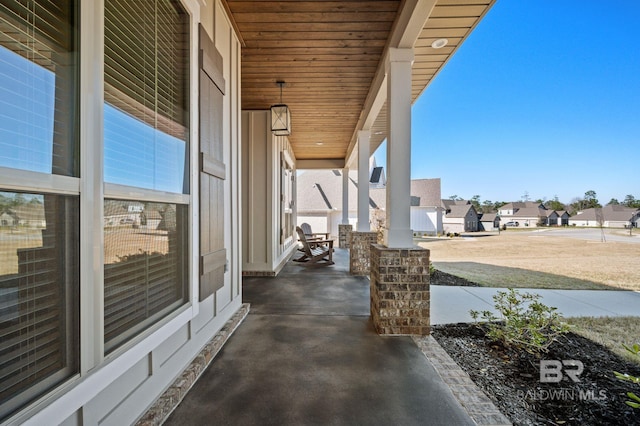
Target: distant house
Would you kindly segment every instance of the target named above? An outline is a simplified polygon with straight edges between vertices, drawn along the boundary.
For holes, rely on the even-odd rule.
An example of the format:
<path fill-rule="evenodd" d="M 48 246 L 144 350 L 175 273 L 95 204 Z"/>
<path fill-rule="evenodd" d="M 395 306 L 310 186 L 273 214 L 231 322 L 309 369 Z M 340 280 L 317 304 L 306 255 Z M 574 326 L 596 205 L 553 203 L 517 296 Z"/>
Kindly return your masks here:
<path fill-rule="evenodd" d="M 443 230 L 445 233 L 452 232 L 458 233 L 465 232 L 475 232 L 479 230 L 479 225 L 478 214 L 474 206 L 470 204 L 449 204 L 448 209 L 444 212 L 443 223 Z"/>
<path fill-rule="evenodd" d="M 338 226 L 342 221 L 342 170 L 309 170 L 297 175 L 297 224 L 306 223 L 310 224 L 314 232 L 327 232 L 334 236 L 338 235 Z M 442 232 L 442 210 L 440 206 L 440 178 L 412 180 L 411 185 L 411 207 L 410 212 L 411 228 L 415 234 L 425 234 L 434 235 Z M 384 180 L 384 171 L 375 166 L 370 169 L 375 176 L 370 176 L 369 207 L 373 209 L 386 210 L 386 187 L 380 185 Z M 357 172 L 350 172 L 348 193 L 349 201 L 349 223 L 355 227 L 357 220 Z"/>
<path fill-rule="evenodd" d="M 499 228 L 500 224 L 500 218 L 497 213 L 486 213 L 479 215 L 479 231 L 491 231 Z"/>
<path fill-rule="evenodd" d="M 506 204 L 498 209 L 498 213 L 502 224 L 511 222 L 516 223 L 515 227 L 535 227 L 543 225 L 553 225 L 557 224 L 557 214 L 553 210 L 549 210 L 541 203 L 525 201 L 527 202 L 514 202 Z"/>
<path fill-rule="evenodd" d="M 15 207 L 14 212 L 19 225 L 22 226 L 34 228 L 46 228 L 46 222 L 44 206 L 42 203 L 37 202 L 33 203 L 32 202 L 24 204 Z"/>
<path fill-rule="evenodd" d="M 559 216 L 557 212 L 553 210 L 544 209 L 539 211 L 540 215 L 540 218 L 545 217 L 544 222 L 545 223 L 541 223 L 542 225 L 549 226 L 554 226 L 558 225 L 558 218 Z"/>
<path fill-rule="evenodd" d="M 546 209 L 546 207 L 541 203 L 527 201 L 523 202 L 514 202 L 508 203 L 502 206 L 498 209 L 498 213 L 501 218 L 512 216 L 519 210 L 525 208 L 535 208 Z"/>
<path fill-rule="evenodd" d="M 300 173 L 297 177 L 297 224 L 308 223 L 314 232 L 327 232 L 334 236 L 338 236 L 338 225 L 342 220 L 342 172 L 338 170 L 310 170 Z M 349 214 L 349 223 L 355 226 L 357 219 L 357 172 L 353 171 L 349 173 Z M 376 202 L 372 200 L 370 195 L 370 206 L 377 206 Z"/>
<path fill-rule="evenodd" d="M 0 226 L 10 226 L 12 227 L 17 225 L 18 223 L 18 219 L 16 215 L 13 211 L 9 210 L 5 210 L 1 212 L 0 213 Z"/>
<path fill-rule="evenodd" d="M 557 223 L 560 226 L 566 226 L 569 224 L 569 220 L 570 216 L 568 212 L 564 210 L 557 212 L 558 216 Z"/>
<path fill-rule="evenodd" d="M 640 218 L 640 210 L 620 205 L 608 205 L 602 208 L 593 208 L 578 212 L 575 216 L 569 218 L 568 224 L 574 226 L 596 227 L 623 228 L 631 226 L 636 226 Z"/>
<path fill-rule="evenodd" d="M 433 179 L 416 179 L 411 181 L 411 207 L 410 211 L 411 217 L 411 228 L 415 234 L 425 235 L 424 234 L 432 235 L 441 234 L 443 231 L 443 210 L 440 205 L 441 195 L 441 181 L 438 177 Z"/>

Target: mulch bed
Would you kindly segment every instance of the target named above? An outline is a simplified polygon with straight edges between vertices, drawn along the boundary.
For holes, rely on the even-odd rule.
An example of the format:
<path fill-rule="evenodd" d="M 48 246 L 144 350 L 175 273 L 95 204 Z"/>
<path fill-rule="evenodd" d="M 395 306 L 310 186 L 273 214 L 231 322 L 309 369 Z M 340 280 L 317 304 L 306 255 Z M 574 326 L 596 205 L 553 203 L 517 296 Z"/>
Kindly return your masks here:
<path fill-rule="evenodd" d="M 640 394 L 640 386 L 616 379 L 613 370 L 640 377 L 640 366 L 622 359 L 603 346 L 576 334 L 569 333 L 549 347 L 549 351 L 540 358 L 523 351 L 518 351 L 506 348 L 486 338 L 484 331 L 474 324 L 432 325 L 432 335 L 453 359 L 494 402 L 498 409 L 517 425 L 640 425 L 640 409 L 633 409 L 625 404 L 627 391 Z M 540 360 L 577 360 L 583 362 L 584 370 L 579 376 L 580 382 L 575 383 L 566 376 L 558 383 L 540 383 L 540 364 Z M 431 278 L 431 285 L 479 286 L 478 284 L 437 270 Z M 638 336 L 630 336 L 631 341 Z"/>
<path fill-rule="evenodd" d="M 565 376 L 560 383 L 540 383 L 540 359 L 524 351 L 511 350 L 488 340 L 481 329 L 473 324 L 432 326 L 432 335 L 453 359 L 494 402 L 498 409 L 517 425 L 640 425 L 640 409 L 634 409 L 624 404 L 627 391 L 640 392 L 640 386 L 615 379 L 614 371 L 640 376 L 640 366 L 625 361 L 601 345 L 573 333 L 569 333 L 553 344 L 541 358 L 545 360 L 580 360 L 584 365 L 584 371 L 578 377 L 581 381 L 576 383 Z"/>
<path fill-rule="evenodd" d="M 463 278 L 452 275 L 438 270 L 434 270 L 436 271 L 430 276 L 430 284 L 433 285 L 456 286 L 464 286 L 477 287 L 480 285 L 476 283 Z"/>

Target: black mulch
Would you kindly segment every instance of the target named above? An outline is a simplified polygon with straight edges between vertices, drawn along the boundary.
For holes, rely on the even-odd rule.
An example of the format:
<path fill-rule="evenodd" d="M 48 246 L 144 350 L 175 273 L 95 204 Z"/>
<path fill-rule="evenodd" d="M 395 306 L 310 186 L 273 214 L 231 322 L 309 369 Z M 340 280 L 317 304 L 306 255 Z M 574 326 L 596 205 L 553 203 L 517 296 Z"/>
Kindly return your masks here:
<path fill-rule="evenodd" d="M 458 277 L 438 270 L 434 270 L 436 271 L 430 276 L 430 285 L 463 286 L 477 287 L 480 285 L 464 278 Z"/>
<path fill-rule="evenodd" d="M 457 324 L 432 327 L 432 335 L 457 363 L 470 375 L 472 379 L 494 402 L 499 409 L 516 425 L 640 425 L 640 409 L 634 409 L 624 404 L 627 392 L 632 391 L 640 395 L 640 385 L 616 380 L 613 371 L 640 376 L 640 366 L 625 361 L 604 347 L 571 332 L 553 344 L 541 359 L 548 360 L 577 360 L 583 363 L 584 369 L 577 383 L 565 376 L 560 383 L 540 383 L 540 359 L 523 351 L 510 350 L 488 340 L 480 329 L 473 324 Z M 629 338 L 637 340 L 637 335 Z M 570 370 L 575 367 L 565 367 Z"/>

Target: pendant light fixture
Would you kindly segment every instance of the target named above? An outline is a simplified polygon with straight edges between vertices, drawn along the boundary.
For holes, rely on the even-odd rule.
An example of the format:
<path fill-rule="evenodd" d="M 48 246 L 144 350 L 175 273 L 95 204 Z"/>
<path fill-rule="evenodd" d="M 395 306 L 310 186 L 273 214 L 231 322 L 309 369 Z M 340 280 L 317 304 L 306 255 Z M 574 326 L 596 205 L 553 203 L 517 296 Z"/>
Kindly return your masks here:
<path fill-rule="evenodd" d="M 285 83 L 284 81 L 277 81 L 276 83 L 280 88 L 280 103 L 271 106 L 270 110 L 271 112 L 271 130 L 275 135 L 282 136 L 287 136 L 291 134 L 291 120 L 290 111 L 287 105 L 282 103 L 282 89 Z"/>

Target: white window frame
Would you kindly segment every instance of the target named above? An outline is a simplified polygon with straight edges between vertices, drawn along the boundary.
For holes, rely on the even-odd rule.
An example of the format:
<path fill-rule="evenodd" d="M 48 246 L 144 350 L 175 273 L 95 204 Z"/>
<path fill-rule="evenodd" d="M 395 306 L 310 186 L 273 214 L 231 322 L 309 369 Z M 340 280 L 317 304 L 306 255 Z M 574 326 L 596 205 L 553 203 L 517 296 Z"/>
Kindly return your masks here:
<path fill-rule="evenodd" d="M 198 249 L 198 196 L 199 186 L 197 170 L 198 158 L 197 148 L 198 134 L 198 26 L 200 20 L 200 6 L 197 0 L 179 0 L 189 17 L 190 46 L 189 95 L 189 141 L 188 145 L 190 194 L 177 194 L 104 182 L 104 0 L 80 0 L 81 15 L 80 24 L 80 115 L 81 129 L 80 138 L 81 164 L 79 184 L 80 190 L 80 252 L 88 254 L 80 258 L 80 342 L 81 376 L 115 358 L 122 357 L 133 362 L 154 349 L 160 342 L 157 336 L 163 328 L 174 330 L 187 323 L 198 314 L 197 291 L 198 262 L 194 255 Z M 122 199 L 183 204 L 189 206 L 188 242 L 188 300 L 186 304 L 157 322 L 105 356 L 104 333 L 104 198 L 111 199 Z"/>
<path fill-rule="evenodd" d="M 78 0 L 80 53 L 79 68 L 80 178 L 0 167 L 0 186 L 5 190 L 79 196 L 80 216 L 79 268 L 80 272 L 79 329 L 79 372 L 11 417 L 7 421 L 21 423 L 27 420 L 34 422 L 45 419 L 37 415 L 40 410 L 55 400 L 67 406 L 80 407 L 88 403 L 127 369 L 146 356 L 179 329 L 190 322 L 199 313 L 198 288 L 199 262 L 196 255 L 199 249 L 199 208 L 198 149 L 199 133 L 198 24 L 200 20 L 200 3 L 206 4 L 205 0 L 179 0 L 189 17 L 190 49 L 189 92 L 189 166 L 190 194 L 177 194 L 131 187 L 104 182 L 104 0 Z M 172 203 L 188 205 L 188 292 L 187 303 L 137 335 L 107 356 L 104 352 L 104 198 L 120 198 Z M 56 417 L 47 412 L 46 423 L 60 423 L 66 419 Z M 90 374 L 94 376 L 90 382 L 81 378 Z"/>

